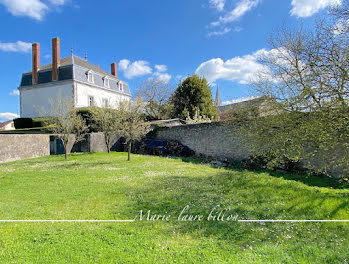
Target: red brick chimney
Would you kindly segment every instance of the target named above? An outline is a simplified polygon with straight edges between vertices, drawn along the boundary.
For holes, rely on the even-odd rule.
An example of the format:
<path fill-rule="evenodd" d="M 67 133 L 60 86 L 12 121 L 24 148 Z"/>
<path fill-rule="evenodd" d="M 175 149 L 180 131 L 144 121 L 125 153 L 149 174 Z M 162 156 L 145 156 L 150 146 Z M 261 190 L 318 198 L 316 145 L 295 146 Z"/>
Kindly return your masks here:
<path fill-rule="evenodd" d="M 112 63 L 111 66 L 111 74 L 117 78 L 117 67 L 116 63 Z"/>
<path fill-rule="evenodd" d="M 37 84 L 38 82 L 38 73 L 40 66 L 40 45 L 39 43 L 35 43 L 33 44 L 32 45 L 32 84 Z"/>
<path fill-rule="evenodd" d="M 58 38 L 53 38 L 52 41 L 52 81 L 57 81 L 58 79 L 58 68 L 60 64 L 60 39 Z"/>

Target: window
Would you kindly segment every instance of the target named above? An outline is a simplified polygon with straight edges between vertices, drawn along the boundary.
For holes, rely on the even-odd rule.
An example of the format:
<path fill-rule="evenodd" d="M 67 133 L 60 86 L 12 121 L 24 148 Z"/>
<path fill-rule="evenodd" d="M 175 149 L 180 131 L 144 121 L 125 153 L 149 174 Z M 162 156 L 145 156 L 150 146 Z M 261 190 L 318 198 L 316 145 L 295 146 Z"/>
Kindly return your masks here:
<path fill-rule="evenodd" d="M 88 105 L 89 107 L 93 107 L 94 105 L 94 97 L 93 96 L 89 96 L 88 99 Z"/>
<path fill-rule="evenodd" d="M 122 91 L 123 91 L 123 83 L 121 82 L 118 83 L 119 86 L 119 90 Z"/>
<path fill-rule="evenodd" d="M 94 77 L 92 72 L 90 71 L 88 71 L 87 74 L 87 78 L 88 82 L 93 83 L 94 83 Z"/>
<path fill-rule="evenodd" d="M 103 98 L 102 101 L 103 107 L 108 108 L 109 106 L 108 99 Z"/>
<path fill-rule="evenodd" d="M 108 77 L 104 77 L 104 87 L 109 88 L 110 88 L 110 79 L 109 81 Z"/>

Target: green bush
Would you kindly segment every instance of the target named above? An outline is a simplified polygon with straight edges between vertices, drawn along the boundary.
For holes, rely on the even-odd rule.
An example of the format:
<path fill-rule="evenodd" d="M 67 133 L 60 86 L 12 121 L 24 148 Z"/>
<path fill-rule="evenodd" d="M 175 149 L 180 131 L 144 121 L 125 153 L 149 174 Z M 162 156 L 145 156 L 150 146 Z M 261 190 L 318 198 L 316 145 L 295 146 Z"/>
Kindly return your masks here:
<path fill-rule="evenodd" d="M 95 114 L 99 111 L 104 111 L 104 109 L 96 107 L 91 107 L 87 108 L 81 108 L 77 109 L 77 113 L 84 119 L 89 129 L 89 132 L 99 132 L 99 130 L 94 120 L 94 114 Z"/>
<path fill-rule="evenodd" d="M 50 117 L 41 117 L 39 118 L 18 118 L 14 120 L 15 128 L 18 129 L 22 129 L 41 128 L 48 127 L 52 126 L 55 122 L 54 123 L 54 118 Z"/>
<path fill-rule="evenodd" d="M 33 119 L 31 118 L 16 118 L 18 119 L 14 119 L 14 124 L 16 129 L 20 129 L 33 128 Z"/>
<path fill-rule="evenodd" d="M 36 128 L 40 128 L 47 127 L 51 126 L 55 124 L 55 121 L 53 117 L 41 117 L 39 118 L 34 118 L 33 121 L 33 127 Z"/>

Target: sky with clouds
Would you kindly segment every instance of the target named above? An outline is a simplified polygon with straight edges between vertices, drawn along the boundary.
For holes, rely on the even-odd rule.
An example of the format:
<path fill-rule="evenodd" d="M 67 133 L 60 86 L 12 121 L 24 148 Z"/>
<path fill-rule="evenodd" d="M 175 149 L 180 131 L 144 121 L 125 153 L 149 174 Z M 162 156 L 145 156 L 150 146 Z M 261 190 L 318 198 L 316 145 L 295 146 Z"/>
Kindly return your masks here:
<path fill-rule="evenodd" d="M 137 0 L 132 1 L 82 0 L 0 0 L 0 22 L 2 26 L 0 30 L 0 121 L 15 118 L 19 112 L 18 88 L 22 73 L 31 70 L 31 43 L 37 42 L 41 43 L 41 66 L 51 62 L 51 38 L 59 36 L 61 40 L 61 57 L 69 56 L 72 47 L 76 56 L 85 57 L 86 52 L 89 61 L 109 71 L 111 62 L 118 62 L 119 77 L 128 82 L 133 92 L 146 78 L 157 78 L 176 86 L 180 80 L 194 73 L 206 77 L 212 87 L 213 95 L 218 85 L 223 102 L 230 103 L 253 98 L 247 85 L 260 70 L 265 70 L 258 62 L 258 56 L 273 53 L 268 48 L 266 38 L 278 27 L 284 25 L 312 24 L 316 18 L 333 5 L 341 4 L 341 0 L 206 0 L 147 1 Z"/>

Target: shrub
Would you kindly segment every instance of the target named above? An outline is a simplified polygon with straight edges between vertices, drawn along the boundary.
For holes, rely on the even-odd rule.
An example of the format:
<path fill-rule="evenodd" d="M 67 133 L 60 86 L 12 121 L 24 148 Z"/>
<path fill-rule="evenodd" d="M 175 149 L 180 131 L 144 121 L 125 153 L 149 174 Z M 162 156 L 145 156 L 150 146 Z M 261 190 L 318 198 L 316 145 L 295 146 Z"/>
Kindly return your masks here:
<path fill-rule="evenodd" d="M 49 127 L 55 124 L 55 118 L 51 117 L 42 117 L 38 118 L 34 118 L 33 121 L 33 126 L 34 128 L 38 128 Z"/>
<path fill-rule="evenodd" d="M 14 124 L 16 129 L 20 129 L 33 128 L 33 119 L 31 118 L 16 118 L 18 119 L 14 119 Z"/>
<path fill-rule="evenodd" d="M 103 109 L 95 107 L 90 107 L 88 108 L 81 108 L 77 109 L 77 114 L 81 116 L 86 123 L 89 129 L 89 132 L 99 132 L 98 126 L 97 126 L 95 121 L 94 118 L 95 113 L 96 113 L 99 111 L 103 111 Z"/>

